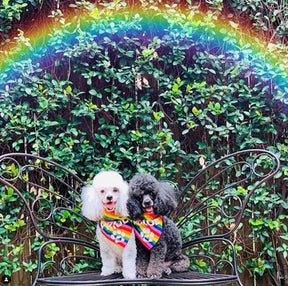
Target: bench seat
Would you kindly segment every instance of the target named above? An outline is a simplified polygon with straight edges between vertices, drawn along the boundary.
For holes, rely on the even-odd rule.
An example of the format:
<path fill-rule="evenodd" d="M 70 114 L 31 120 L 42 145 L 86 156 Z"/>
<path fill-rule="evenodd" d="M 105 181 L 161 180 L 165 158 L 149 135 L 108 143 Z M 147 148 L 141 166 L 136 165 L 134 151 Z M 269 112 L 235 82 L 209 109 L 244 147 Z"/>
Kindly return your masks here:
<path fill-rule="evenodd" d="M 192 271 L 180 273 L 173 273 L 169 275 L 166 275 L 160 279 L 156 279 L 154 280 L 145 278 L 141 279 L 139 278 L 132 280 L 127 279 L 123 279 L 122 274 L 115 274 L 107 276 L 101 276 L 99 271 L 92 271 L 86 273 L 80 274 L 76 274 L 64 276 L 41 278 L 38 279 L 38 284 L 47 286 L 70 285 L 76 286 L 85 285 L 93 286 L 96 285 L 164 285 L 208 285 L 211 283 L 215 284 L 217 280 L 220 285 L 232 283 L 237 282 L 237 276 L 235 275 L 215 274 L 209 273 L 201 273 Z"/>

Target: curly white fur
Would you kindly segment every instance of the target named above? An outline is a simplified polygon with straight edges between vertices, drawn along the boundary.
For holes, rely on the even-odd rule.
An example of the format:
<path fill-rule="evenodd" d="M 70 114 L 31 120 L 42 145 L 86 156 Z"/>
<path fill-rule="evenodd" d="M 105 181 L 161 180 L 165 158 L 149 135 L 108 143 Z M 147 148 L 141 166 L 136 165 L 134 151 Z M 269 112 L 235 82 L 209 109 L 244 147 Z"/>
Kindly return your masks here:
<path fill-rule="evenodd" d="M 82 214 L 90 220 L 97 221 L 103 217 L 104 209 L 113 210 L 117 216 L 126 217 L 128 216 L 127 204 L 128 196 L 128 185 L 119 173 L 112 171 L 102 171 L 95 176 L 92 183 L 83 187 L 81 196 L 82 200 Z M 124 278 L 130 278 L 132 279 L 136 277 L 136 245 L 134 232 L 133 231 L 127 244 L 124 248 L 107 239 L 102 233 L 98 226 L 96 233 L 99 241 L 101 258 L 102 260 L 102 268 L 101 275 L 108 275 L 122 271 Z"/>

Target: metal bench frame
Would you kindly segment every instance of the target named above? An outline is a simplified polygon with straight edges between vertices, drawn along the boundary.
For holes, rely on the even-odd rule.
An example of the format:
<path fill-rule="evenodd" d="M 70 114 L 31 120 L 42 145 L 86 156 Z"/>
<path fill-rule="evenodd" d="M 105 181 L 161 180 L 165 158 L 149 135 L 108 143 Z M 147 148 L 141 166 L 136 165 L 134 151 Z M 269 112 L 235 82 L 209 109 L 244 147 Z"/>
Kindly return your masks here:
<path fill-rule="evenodd" d="M 99 269 L 95 270 L 93 265 L 99 266 L 101 262 L 98 245 L 95 235 L 95 224 L 82 216 L 80 211 L 81 207 L 80 192 L 85 182 L 76 175 L 56 162 L 31 154 L 13 153 L 0 156 L 0 182 L 3 188 L 10 188 L 23 200 L 27 213 L 35 228 L 35 234 L 43 239 L 43 243 L 38 251 L 38 267 L 33 286 L 40 285 L 52 286 L 61 285 L 84 285 L 88 286 L 105 285 L 213 285 L 235 284 L 242 285 L 237 270 L 237 256 L 232 239 L 238 228 L 249 200 L 257 188 L 265 183 L 277 173 L 280 167 L 280 162 L 276 155 L 266 150 L 258 149 L 250 149 L 233 153 L 219 159 L 199 171 L 178 194 L 178 207 L 171 216 L 177 224 L 183 236 L 183 250 L 191 259 L 191 269 L 183 273 L 174 273 L 155 280 L 142 278 L 133 280 L 125 279 L 119 274 L 101 277 Z"/>

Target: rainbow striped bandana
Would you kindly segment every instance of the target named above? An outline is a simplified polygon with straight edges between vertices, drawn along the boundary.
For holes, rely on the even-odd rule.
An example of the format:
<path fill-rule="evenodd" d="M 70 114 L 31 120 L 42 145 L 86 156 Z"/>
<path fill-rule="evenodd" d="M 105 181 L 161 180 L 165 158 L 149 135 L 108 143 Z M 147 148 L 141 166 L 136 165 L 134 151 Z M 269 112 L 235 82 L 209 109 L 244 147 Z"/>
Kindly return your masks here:
<path fill-rule="evenodd" d="M 133 230 L 131 221 L 127 218 L 118 216 L 113 212 L 109 212 L 105 211 L 104 212 L 103 218 L 98 222 L 98 225 L 103 235 L 111 241 L 118 245 L 122 247 L 126 246 L 131 236 L 131 234 Z"/>
<path fill-rule="evenodd" d="M 134 221 L 134 227 L 135 233 L 137 237 L 148 250 L 152 249 L 159 239 L 161 237 L 163 225 L 163 220 L 162 216 L 157 216 L 153 214 L 148 213 L 144 213 L 143 218 L 144 219 Z"/>

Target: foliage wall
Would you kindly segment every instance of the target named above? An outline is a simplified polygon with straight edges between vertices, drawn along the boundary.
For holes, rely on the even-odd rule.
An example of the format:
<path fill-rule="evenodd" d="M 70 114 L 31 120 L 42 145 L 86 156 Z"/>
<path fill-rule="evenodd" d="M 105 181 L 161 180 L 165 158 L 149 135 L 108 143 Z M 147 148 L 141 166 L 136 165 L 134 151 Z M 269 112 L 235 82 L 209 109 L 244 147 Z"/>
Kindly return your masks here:
<path fill-rule="evenodd" d="M 31 55 L 14 62 L 11 69 L 2 71 L 0 105 L 0 153 L 15 152 L 35 153 L 60 162 L 85 179 L 91 178 L 97 171 L 104 168 L 120 170 L 126 179 L 138 172 L 144 171 L 179 182 L 180 187 L 201 168 L 200 162 L 206 164 L 225 154 L 246 148 L 265 148 L 278 154 L 283 163 L 281 171 L 269 190 L 260 189 L 248 211 L 244 235 L 236 238 L 241 258 L 240 271 L 244 271 L 254 278 L 265 275 L 272 285 L 287 285 L 284 278 L 287 261 L 287 228 L 284 223 L 287 218 L 287 193 L 286 180 L 288 155 L 287 136 L 287 78 L 285 62 L 287 18 L 287 7 L 280 1 L 197 1 L 65 1 L 16 0 L 2 2 L 0 27 L 2 43 L 2 55 L 7 55 L 7 47 L 17 41 L 19 49 L 27 48 Z M 0 206 L 0 233 L 1 243 L 7 246 L 1 250 L 0 272 L 10 274 L 25 266 L 28 272 L 33 270 L 33 263 L 23 257 L 24 262 L 15 258 L 22 253 L 13 240 L 13 236 L 24 224 L 16 215 L 17 209 L 10 210 L 15 203 L 15 197 L 2 191 Z M 36 16 L 44 22 L 52 19 L 57 25 L 49 31 L 53 36 L 35 49 L 23 31 Z M 261 47 L 279 59 L 279 63 L 267 60 L 265 54 L 255 51 L 251 42 L 239 41 L 239 26 L 249 33 L 268 38 Z M 218 20 L 230 22 L 230 29 L 217 30 Z M 252 210 L 255 218 L 249 220 Z M 66 17 L 73 10 L 73 17 Z"/>

